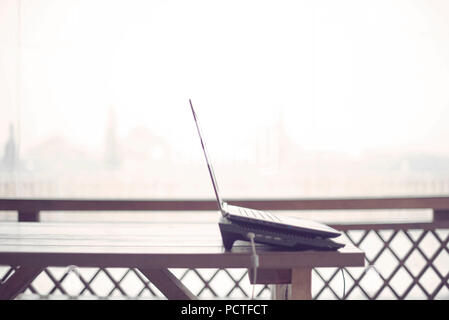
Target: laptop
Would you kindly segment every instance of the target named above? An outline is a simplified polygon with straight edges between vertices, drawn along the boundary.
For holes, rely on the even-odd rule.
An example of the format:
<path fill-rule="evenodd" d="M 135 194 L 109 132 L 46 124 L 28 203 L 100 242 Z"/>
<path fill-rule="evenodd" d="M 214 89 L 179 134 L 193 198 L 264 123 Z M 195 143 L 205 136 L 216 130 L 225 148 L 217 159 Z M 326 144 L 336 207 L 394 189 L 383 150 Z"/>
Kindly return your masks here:
<path fill-rule="evenodd" d="M 198 117 L 195 111 L 191 100 L 189 99 L 190 107 L 193 115 L 213 187 L 221 217 L 219 224 L 224 246 L 229 251 L 236 240 L 249 240 L 248 232 L 254 233 L 254 242 L 295 249 L 305 249 L 334 250 L 343 247 L 345 244 L 332 239 L 340 236 L 342 233 L 324 224 L 313 221 L 278 215 L 265 211 L 257 210 L 228 204 L 221 199 L 216 177 L 207 150 L 200 127 Z"/>

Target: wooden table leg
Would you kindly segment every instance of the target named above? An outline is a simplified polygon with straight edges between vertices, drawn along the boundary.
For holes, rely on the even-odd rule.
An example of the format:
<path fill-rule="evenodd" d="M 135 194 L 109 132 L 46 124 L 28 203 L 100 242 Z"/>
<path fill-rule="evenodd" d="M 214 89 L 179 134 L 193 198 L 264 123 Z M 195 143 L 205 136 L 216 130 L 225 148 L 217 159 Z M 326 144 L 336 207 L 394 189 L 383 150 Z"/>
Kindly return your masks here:
<path fill-rule="evenodd" d="M 290 299 L 295 300 L 312 300 L 311 289 L 311 278 L 312 272 L 311 268 L 300 268 L 292 270 L 291 294 Z"/>
<path fill-rule="evenodd" d="M 140 272 L 143 274 L 164 294 L 167 299 L 182 300 L 196 300 L 197 298 L 188 288 L 183 285 L 181 281 L 177 278 L 167 269 L 153 269 L 139 268 Z"/>
<path fill-rule="evenodd" d="M 16 298 L 20 293 L 24 291 L 29 284 L 41 273 L 44 267 L 20 266 L 15 270 L 13 274 L 6 279 L 5 282 L 0 285 L 0 300 L 8 300 Z"/>
<path fill-rule="evenodd" d="M 294 300 L 312 300 L 311 289 L 311 280 L 312 268 L 299 268 L 297 269 L 291 269 L 291 284 L 277 284 L 272 286 L 272 299 L 281 300 L 291 299 Z"/>

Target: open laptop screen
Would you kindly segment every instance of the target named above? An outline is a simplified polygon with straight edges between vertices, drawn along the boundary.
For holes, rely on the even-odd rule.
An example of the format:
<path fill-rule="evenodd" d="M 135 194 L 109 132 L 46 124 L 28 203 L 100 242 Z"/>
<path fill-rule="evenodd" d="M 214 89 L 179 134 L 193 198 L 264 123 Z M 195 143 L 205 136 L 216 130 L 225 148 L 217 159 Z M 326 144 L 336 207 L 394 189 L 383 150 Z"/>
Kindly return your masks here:
<path fill-rule="evenodd" d="M 220 196 L 217 182 L 211 162 L 210 162 L 205 143 L 202 136 L 198 118 L 195 112 L 190 98 L 189 101 L 192 112 L 194 118 L 198 133 L 200 138 L 201 144 L 206 161 L 211 179 L 214 190 L 219 207 L 223 214 L 224 211 L 222 205 L 222 201 Z"/>

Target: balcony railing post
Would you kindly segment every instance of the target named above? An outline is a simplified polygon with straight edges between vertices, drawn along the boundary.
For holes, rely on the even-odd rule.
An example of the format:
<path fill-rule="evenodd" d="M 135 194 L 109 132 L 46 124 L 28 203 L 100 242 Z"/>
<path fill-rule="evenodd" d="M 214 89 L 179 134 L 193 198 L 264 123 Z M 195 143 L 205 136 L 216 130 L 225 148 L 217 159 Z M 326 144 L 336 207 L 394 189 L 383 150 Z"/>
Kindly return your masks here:
<path fill-rule="evenodd" d="M 21 222 L 39 222 L 40 220 L 40 214 L 39 210 L 33 209 L 28 209 L 26 210 L 18 210 L 18 221 Z"/>
<path fill-rule="evenodd" d="M 433 210 L 433 220 L 434 222 L 443 221 L 449 221 L 449 210 Z"/>

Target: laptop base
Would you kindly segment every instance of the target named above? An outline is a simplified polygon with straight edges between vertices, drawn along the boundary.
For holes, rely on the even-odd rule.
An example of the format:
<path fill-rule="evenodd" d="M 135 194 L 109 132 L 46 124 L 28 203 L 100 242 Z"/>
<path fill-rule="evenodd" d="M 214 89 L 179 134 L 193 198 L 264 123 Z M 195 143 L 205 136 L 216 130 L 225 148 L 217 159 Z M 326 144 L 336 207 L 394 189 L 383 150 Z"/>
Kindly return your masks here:
<path fill-rule="evenodd" d="M 233 221 L 228 218 L 220 217 L 219 226 L 222 238 L 223 244 L 226 250 L 231 250 L 234 244 L 234 242 L 239 240 L 248 241 L 249 239 L 247 235 L 251 232 L 255 234 L 254 241 L 257 243 L 275 246 L 279 248 L 293 250 L 335 250 L 344 247 L 344 243 L 338 242 L 337 240 L 318 237 L 305 233 L 292 232 L 288 231 L 282 231 L 268 227 L 263 227 L 249 223 L 243 223 L 240 221 Z"/>

